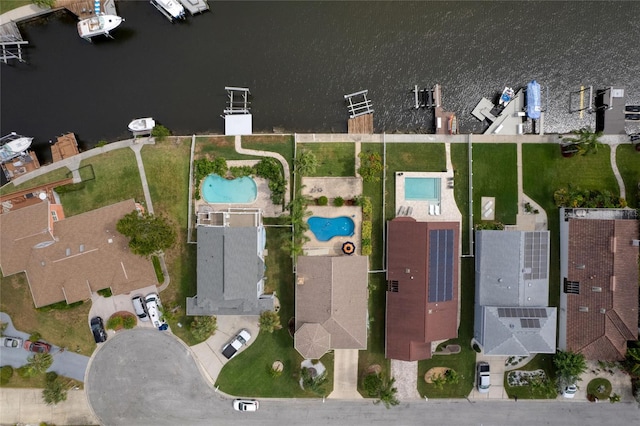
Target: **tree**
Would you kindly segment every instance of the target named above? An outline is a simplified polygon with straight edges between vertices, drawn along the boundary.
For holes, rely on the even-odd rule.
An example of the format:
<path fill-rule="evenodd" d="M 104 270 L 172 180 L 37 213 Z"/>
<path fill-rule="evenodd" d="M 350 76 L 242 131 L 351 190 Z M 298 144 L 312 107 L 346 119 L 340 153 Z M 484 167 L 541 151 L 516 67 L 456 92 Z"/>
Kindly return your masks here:
<path fill-rule="evenodd" d="M 397 388 L 393 386 L 395 382 L 395 378 L 392 377 L 389 381 L 384 380 L 382 385 L 378 396 L 378 400 L 373 403 L 377 405 L 382 402 L 388 410 L 392 406 L 397 406 L 400 402 L 396 396 L 397 392 Z"/>
<path fill-rule="evenodd" d="M 45 373 L 47 369 L 51 366 L 53 362 L 53 358 L 51 354 L 47 353 L 37 353 L 27 358 L 28 363 L 25 366 L 21 367 L 23 372 L 23 377 L 33 377 L 37 375 Z"/>
<path fill-rule="evenodd" d="M 191 330 L 192 334 L 197 340 L 202 341 L 206 340 L 212 335 L 213 335 L 217 328 L 217 320 L 215 316 L 195 316 L 191 324 Z"/>
<path fill-rule="evenodd" d="M 261 330 L 269 333 L 273 333 L 273 331 L 278 330 L 282 328 L 279 315 L 273 311 L 264 311 L 260 314 L 259 325 Z"/>
<path fill-rule="evenodd" d="M 625 369 L 633 376 L 640 376 L 640 348 L 628 348 L 627 350 L 625 362 Z"/>
<path fill-rule="evenodd" d="M 600 136 L 602 136 L 602 132 L 594 132 L 590 127 L 585 127 L 580 129 L 571 131 L 571 134 L 575 135 L 575 137 L 563 138 L 563 146 L 569 147 L 577 149 L 577 154 L 584 155 L 590 153 L 597 153 L 598 149 L 602 144 L 599 140 Z"/>
<path fill-rule="evenodd" d="M 578 353 L 558 351 L 555 355 L 553 361 L 557 371 L 558 379 L 565 383 L 575 383 L 579 380 L 581 375 L 586 371 L 587 367 L 584 355 Z"/>
<path fill-rule="evenodd" d="M 383 169 L 382 159 L 379 153 L 375 152 L 363 151 L 359 154 L 361 164 L 357 172 L 362 176 L 364 182 L 378 182 Z"/>
<path fill-rule="evenodd" d="M 314 174 L 317 168 L 318 164 L 317 158 L 313 152 L 307 150 L 303 150 L 299 153 L 297 161 L 295 159 L 295 168 L 297 172 L 300 176 L 308 176 Z"/>
<path fill-rule="evenodd" d="M 175 243 L 176 237 L 175 231 L 166 219 L 162 217 L 147 213 L 140 214 L 138 211 L 132 211 L 117 222 L 117 231 L 130 238 L 129 247 L 133 253 L 144 256 L 148 256 L 169 248 Z"/>
<path fill-rule="evenodd" d="M 327 374 L 325 370 L 321 375 L 317 376 L 311 371 L 316 369 L 302 368 L 302 384 L 304 388 L 313 392 L 318 395 L 325 395 L 325 386 L 327 379 Z"/>
<path fill-rule="evenodd" d="M 151 135 L 159 141 L 162 141 L 168 137 L 171 133 L 169 129 L 162 125 L 157 124 L 152 130 Z"/>
<path fill-rule="evenodd" d="M 52 380 L 47 380 L 45 387 L 42 393 L 43 399 L 48 405 L 54 405 L 67 399 L 67 390 L 60 380 L 56 378 Z"/>
<path fill-rule="evenodd" d="M 363 386 L 369 397 L 377 397 L 380 393 L 380 391 L 383 385 L 383 381 L 380 374 L 370 374 L 365 377 L 364 381 Z"/>

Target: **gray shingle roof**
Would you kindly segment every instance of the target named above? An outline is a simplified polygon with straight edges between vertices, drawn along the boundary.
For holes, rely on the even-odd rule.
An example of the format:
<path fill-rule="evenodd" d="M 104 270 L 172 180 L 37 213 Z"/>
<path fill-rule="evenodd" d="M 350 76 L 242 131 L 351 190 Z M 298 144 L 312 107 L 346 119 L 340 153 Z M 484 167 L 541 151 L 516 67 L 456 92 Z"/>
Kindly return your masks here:
<path fill-rule="evenodd" d="M 262 245 L 260 227 L 216 227 L 202 226 L 197 228 L 198 236 L 197 261 L 197 296 L 187 299 L 187 315 L 258 315 L 265 310 L 273 310 L 273 301 L 272 297 L 260 298 L 258 291 L 258 285 L 263 278 L 265 266 L 257 251 Z"/>

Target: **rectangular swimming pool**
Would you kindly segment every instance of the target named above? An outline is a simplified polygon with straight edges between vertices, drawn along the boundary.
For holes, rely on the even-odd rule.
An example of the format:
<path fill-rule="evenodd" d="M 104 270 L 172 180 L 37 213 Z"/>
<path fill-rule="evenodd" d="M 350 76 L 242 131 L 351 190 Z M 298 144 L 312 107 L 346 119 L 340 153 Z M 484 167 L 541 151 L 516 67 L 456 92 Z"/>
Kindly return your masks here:
<path fill-rule="evenodd" d="M 440 201 L 440 196 L 441 178 L 415 177 L 407 177 L 405 180 L 405 199 L 408 200 L 433 201 Z"/>

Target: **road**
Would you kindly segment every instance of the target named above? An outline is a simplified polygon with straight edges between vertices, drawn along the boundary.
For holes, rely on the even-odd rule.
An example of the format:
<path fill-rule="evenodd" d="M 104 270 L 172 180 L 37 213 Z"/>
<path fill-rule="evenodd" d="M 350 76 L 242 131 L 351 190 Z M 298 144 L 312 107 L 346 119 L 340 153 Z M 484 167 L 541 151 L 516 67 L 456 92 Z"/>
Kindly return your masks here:
<path fill-rule="evenodd" d="M 383 405 L 374 405 L 371 400 L 345 401 L 314 399 L 263 399 L 258 413 L 240 413 L 233 411 L 230 399 L 214 390 L 210 383 L 204 380 L 189 348 L 171 334 L 147 329 L 138 329 L 119 333 L 99 348 L 89 367 L 88 380 L 85 384 L 90 404 L 104 425 L 173 425 L 177 424 L 202 425 L 220 424 L 249 425 L 351 425 L 493 425 L 561 425 L 600 426 L 604 424 L 639 424 L 640 412 L 636 404 L 626 403 L 613 404 L 605 403 L 598 404 L 568 400 L 548 402 L 534 401 L 500 401 L 470 402 L 466 400 L 413 400 L 387 410 Z"/>

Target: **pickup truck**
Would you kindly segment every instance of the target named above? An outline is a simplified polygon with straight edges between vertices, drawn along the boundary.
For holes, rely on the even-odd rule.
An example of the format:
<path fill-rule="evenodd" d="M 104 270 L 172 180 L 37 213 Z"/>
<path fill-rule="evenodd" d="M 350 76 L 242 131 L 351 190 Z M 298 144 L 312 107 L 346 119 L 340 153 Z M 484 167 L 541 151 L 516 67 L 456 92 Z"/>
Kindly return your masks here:
<path fill-rule="evenodd" d="M 477 366 L 477 388 L 479 393 L 485 393 L 489 392 L 490 385 L 490 365 L 486 362 L 479 362 Z"/>
<path fill-rule="evenodd" d="M 252 337 L 246 329 L 242 329 L 234 338 L 231 342 L 227 343 L 222 349 L 222 353 L 228 360 L 234 357 L 242 346 L 246 344 Z"/>

